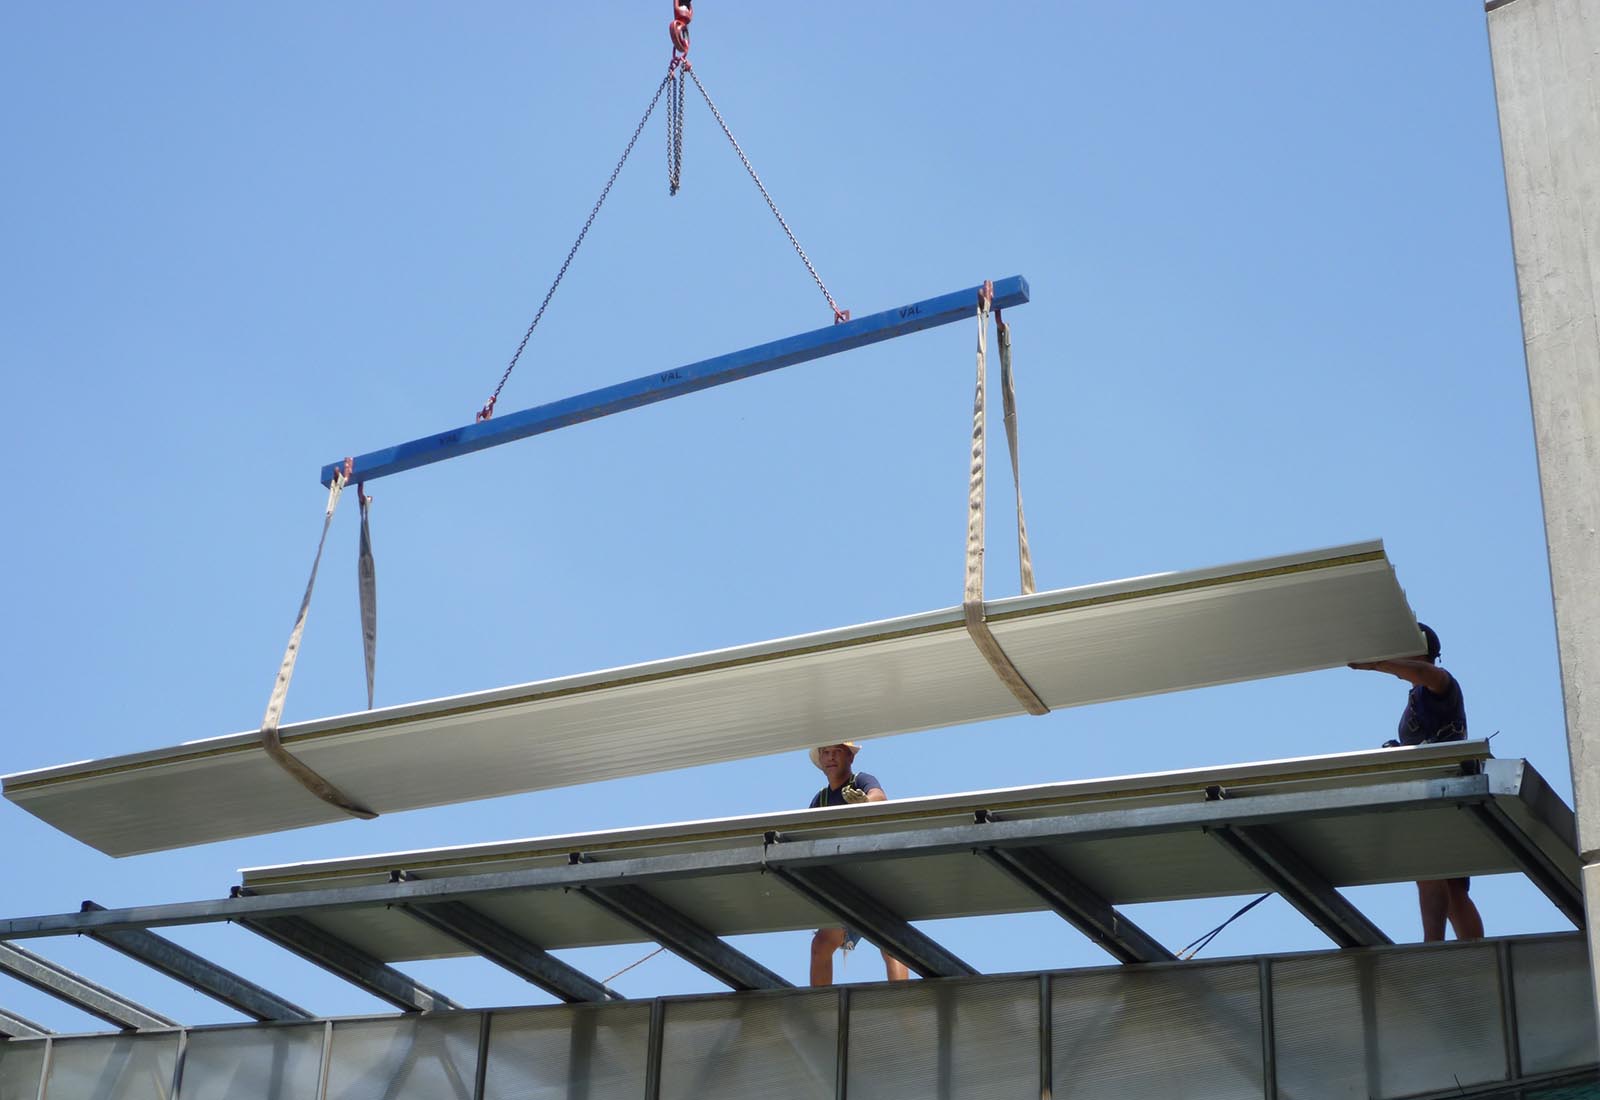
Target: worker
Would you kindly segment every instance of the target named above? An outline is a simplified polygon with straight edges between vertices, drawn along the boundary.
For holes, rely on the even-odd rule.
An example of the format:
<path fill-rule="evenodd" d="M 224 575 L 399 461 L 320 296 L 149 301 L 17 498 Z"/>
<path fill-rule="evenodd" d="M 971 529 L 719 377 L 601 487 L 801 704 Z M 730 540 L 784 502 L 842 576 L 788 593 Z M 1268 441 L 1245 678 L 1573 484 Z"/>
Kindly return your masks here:
<path fill-rule="evenodd" d="M 1405 747 L 1465 740 L 1468 732 L 1462 689 L 1454 676 L 1438 664 L 1441 646 L 1437 633 L 1425 624 L 1417 623 L 1426 643 L 1428 652 L 1413 657 L 1370 662 L 1351 662 L 1351 668 L 1389 673 L 1412 685 L 1398 728 L 1398 738 L 1385 742 L 1383 747 Z M 1469 877 L 1417 882 L 1424 942 L 1444 940 L 1446 919 L 1459 940 L 1481 939 L 1484 934 L 1482 919 L 1470 895 Z"/>
<path fill-rule="evenodd" d="M 888 797 L 875 775 L 853 770 L 854 759 L 862 746 L 855 743 L 845 742 L 811 749 L 810 759 L 826 776 L 827 784 L 811 799 L 810 808 L 885 801 Z M 846 926 L 816 929 L 811 946 L 810 981 L 811 986 L 831 985 L 833 981 L 833 955 L 836 950 L 851 951 L 861 940 L 862 932 Z M 884 951 L 883 956 L 888 980 L 905 981 L 909 975 L 905 964 Z"/>

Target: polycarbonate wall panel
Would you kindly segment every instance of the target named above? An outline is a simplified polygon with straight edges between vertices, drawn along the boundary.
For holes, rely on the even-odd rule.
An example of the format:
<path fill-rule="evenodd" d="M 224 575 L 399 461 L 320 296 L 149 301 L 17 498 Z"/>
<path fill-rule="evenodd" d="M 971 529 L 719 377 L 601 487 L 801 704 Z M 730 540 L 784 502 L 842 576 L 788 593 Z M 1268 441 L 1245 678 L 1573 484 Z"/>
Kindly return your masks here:
<path fill-rule="evenodd" d="M 1272 964 L 1279 1087 L 1288 1094 L 1334 1098 L 1393 1097 L 1507 1079 L 1508 1073 L 1495 948 L 1485 946 L 1287 960 Z"/>
<path fill-rule="evenodd" d="M 1561 940 L 1512 943 L 1510 949 L 1521 1061 L 1524 1073 L 1538 1073 L 1591 1065 L 1600 1060 L 1596 1039 L 1596 1024 L 1586 944 L 1580 936 Z"/>
<path fill-rule="evenodd" d="M 649 1003 L 596 1006 L 551 1007 L 493 1013 L 490 1026 L 484 1100 L 638 1100 L 643 1096 L 650 1025 Z"/>
<path fill-rule="evenodd" d="M 425 1016 L 335 1023 L 333 1032 L 326 1100 L 472 1100 L 475 1089 L 482 1016 L 463 1012 L 435 1017 Z"/>
<path fill-rule="evenodd" d="M 846 1090 L 851 1100 L 924 1100 L 977 1097 L 987 1100 L 1039 1100 L 1039 986 L 1036 979 L 969 983 L 912 982 L 851 992 Z"/>
<path fill-rule="evenodd" d="M 660 1100 L 744 1100 L 755 1097 L 789 1100 L 831 1100 L 836 1090 L 839 993 L 831 990 L 810 994 L 752 997 L 722 997 L 700 1001 L 672 1002 L 665 1007 Z"/>
<path fill-rule="evenodd" d="M 1103 972 L 1052 978 L 1052 1057 L 1054 1096 L 1060 1100 L 1106 1100 L 1134 1096 L 1180 1096 L 1194 1100 L 1259 1100 L 1264 1090 L 1258 967 L 1252 964 Z"/>
<path fill-rule="evenodd" d="M 177 1032 L 151 1035 L 114 1035 L 54 1040 L 44 1095 L 48 1100 L 166 1100 L 170 1098 L 179 1040 Z"/>
<path fill-rule="evenodd" d="M 44 1063 L 46 1044 L 45 1040 L 10 1040 L 0 1044 L 0 1100 L 36 1100 Z"/>
<path fill-rule="evenodd" d="M 185 1049 L 178 1100 L 317 1100 L 325 1032 L 323 1024 L 287 1026 L 257 1026 L 191 1032 Z"/>
<path fill-rule="evenodd" d="M 1519 1093 L 1507 1092 L 1485 1100 L 1498 1100 L 1502 1097 L 1506 1100 L 1600 1100 L 1600 1082 L 1591 1081 L 1584 1083 L 1557 1086 L 1546 1089 L 1528 1090 Z"/>

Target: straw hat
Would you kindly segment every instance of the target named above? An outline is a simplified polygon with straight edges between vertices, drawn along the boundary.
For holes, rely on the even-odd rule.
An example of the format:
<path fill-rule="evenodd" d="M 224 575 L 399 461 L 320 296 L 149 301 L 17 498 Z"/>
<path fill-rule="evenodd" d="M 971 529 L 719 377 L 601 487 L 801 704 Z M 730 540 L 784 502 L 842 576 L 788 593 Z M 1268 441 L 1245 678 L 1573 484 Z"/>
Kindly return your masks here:
<path fill-rule="evenodd" d="M 822 767 L 820 760 L 820 747 L 813 747 L 809 752 L 811 762 L 820 770 Z M 846 741 L 838 744 L 842 744 L 846 749 L 850 750 L 852 761 L 861 748 L 860 744 Z"/>

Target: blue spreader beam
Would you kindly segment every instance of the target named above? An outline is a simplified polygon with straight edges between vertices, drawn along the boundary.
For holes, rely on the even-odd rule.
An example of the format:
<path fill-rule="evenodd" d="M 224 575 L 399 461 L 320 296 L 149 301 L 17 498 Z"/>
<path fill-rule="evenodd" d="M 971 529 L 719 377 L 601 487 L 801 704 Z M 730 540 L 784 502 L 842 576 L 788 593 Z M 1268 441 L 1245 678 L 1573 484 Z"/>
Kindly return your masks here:
<path fill-rule="evenodd" d="M 352 481 L 366 481 L 645 405 L 844 351 L 973 317 L 980 287 L 973 287 L 592 391 L 364 454 L 354 458 Z M 1029 301 L 1028 283 L 1022 276 L 1014 276 L 994 283 L 994 306 L 1007 309 Z M 326 486 L 343 465 L 343 460 L 323 466 L 320 479 Z"/>

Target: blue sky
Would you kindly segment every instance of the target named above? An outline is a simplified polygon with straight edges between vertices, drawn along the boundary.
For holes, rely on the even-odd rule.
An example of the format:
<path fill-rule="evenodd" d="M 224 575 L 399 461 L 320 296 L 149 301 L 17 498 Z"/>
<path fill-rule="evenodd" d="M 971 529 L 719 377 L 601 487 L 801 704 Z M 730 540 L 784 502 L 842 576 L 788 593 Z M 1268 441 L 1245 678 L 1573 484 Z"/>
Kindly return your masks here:
<path fill-rule="evenodd" d="M 695 66 L 840 303 L 860 314 L 1020 272 L 1034 291 L 1014 322 L 1030 532 L 1044 589 L 1379 538 L 1465 687 L 1472 728 L 1570 793 L 1541 516 L 1482 4 L 1152 4 L 868 5 L 735 5 L 703 0 L 694 27 Z M 0 346 L 6 383 L 9 535 L 0 545 L 3 771 L 17 771 L 256 727 L 316 545 L 323 462 L 467 422 L 490 391 L 665 68 L 665 5 L 364 4 L 325 9 L 13 5 L 0 15 L 0 115 L 10 160 L 0 184 Z M 911 613 L 960 602 L 972 332 L 958 325 L 396 477 L 372 486 L 381 601 L 379 703 L 404 702 Z M 826 324 L 827 308 L 708 114 L 690 99 L 682 194 L 667 197 L 662 117 L 653 120 L 501 400 L 510 410 Z M 246 865 L 772 810 L 804 803 L 818 776 L 798 753 L 113 861 L 2 805 L 6 916 L 220 896 Z M 859 761 L 899 797 L 1366 748 L 1389 737 L 1405 691 L 1393 678 L 1336 670 L 872 742 Z M 345 713 L 363 703 L 354 585 L 355 510 L 338 517 L 286 718 Z M 1101 964 L 1106 958 L 1052 915 L 936 925 L 938 938 L 984 971 Z M 324 1015 L 380 1011 L 378 1003 L 232 928 L 172 934 Z M 29 945 L 186 1023 L 227 1020 L 227 1011 L 88 942 Z M 405 967 L 467 1004 L 541 1003 L 538 991 L 475 960 Z M 1276 898 L 1225 932 L 1209 953 L 1319 948 L 1326 941 Z M 1525 883 L 1491 879 L 1474 889 L 1492 933 L 1566 927 Z M 1239 900 L 1133 908 L 1137 921 L 1173 947 L 1202 934 Z M 633 996 L 716 988 L 666 954 L 618 979 Z M 1420 936 L 1410 886 L 1356 890 L 1358 901 L 1397 940 Z M 0 1005 L 66 1031 L 99 1024 L 3 979 Z M 806 935 L 740 941 L 770 967 L 803 980 Z M 990 595 L 1016 591 L 1008 518 L 991 523 Z M 630 947 L 570 955 L 600 977 L 644 954 Z M 877 978 L 881 963 L 855 958 L 846 977 Z"/>

